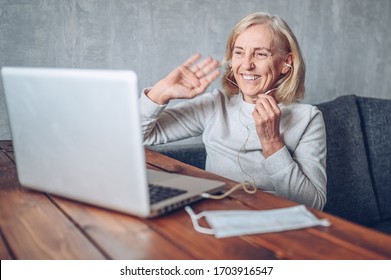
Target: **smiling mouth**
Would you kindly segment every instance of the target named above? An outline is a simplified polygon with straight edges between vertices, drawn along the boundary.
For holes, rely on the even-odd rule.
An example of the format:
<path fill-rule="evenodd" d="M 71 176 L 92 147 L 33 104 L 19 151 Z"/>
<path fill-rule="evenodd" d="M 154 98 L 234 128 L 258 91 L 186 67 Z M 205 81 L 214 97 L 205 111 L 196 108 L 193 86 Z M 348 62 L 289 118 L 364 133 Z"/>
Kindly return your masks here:
<path fill-rule="evenodd" d="M 256 75 L 250 75 L 242 74 L 243 79 L 246 80 L 252 81 L 257 79 L 261 77 L 262 76 Z"/>

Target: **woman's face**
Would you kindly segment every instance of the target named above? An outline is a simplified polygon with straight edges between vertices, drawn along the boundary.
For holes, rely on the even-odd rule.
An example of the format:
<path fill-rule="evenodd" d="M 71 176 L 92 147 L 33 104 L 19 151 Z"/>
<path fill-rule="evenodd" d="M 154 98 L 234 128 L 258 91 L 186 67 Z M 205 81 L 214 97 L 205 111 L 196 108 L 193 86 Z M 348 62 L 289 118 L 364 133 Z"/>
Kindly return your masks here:
<path fill-rule="evenodd" d="M 270 30 L 264 25 L 253 25 L 241 33 L 235 41 L 232 56 L 232 70 L 236 81 L 243 95 L 246 102 L 255 103 L 258 98 L 258 94 L 263 94 L 273 88 L 281 73 L 285 72 L 284 69 L 285 62 L 277 53 L 277 49 L 274 45 L 272 34 Z"/>

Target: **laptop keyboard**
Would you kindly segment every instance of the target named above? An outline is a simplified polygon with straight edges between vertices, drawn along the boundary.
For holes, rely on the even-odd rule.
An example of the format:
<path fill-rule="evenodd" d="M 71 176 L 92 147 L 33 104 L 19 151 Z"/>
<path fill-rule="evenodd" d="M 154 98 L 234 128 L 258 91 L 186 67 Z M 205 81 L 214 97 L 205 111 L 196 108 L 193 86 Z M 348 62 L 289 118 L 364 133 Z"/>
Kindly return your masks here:
<path fill-rule="evenodd" d="M 187 192 L 187 191 L 169 187 L 153 184 L 149 184 L 150 203 L 153 204 L 169 198 L 171 198 Z"/>

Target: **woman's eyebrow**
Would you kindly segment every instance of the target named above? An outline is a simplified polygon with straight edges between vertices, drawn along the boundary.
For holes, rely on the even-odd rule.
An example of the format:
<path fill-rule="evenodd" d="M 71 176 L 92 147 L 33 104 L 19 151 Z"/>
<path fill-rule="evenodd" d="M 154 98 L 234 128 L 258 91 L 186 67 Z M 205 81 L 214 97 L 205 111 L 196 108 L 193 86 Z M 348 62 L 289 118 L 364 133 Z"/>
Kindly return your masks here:
<path fill-rule="evenodd" d="M 265 50 L 271 53 L 272 52 L 270 48 L 264 47 L 257 47 L 253 49 L 255 50 L 253 51 L 264 50 Z M 239 46 L 234 46 L 234 49 L 239 49 L 244 50 L 244 48 Z"/>

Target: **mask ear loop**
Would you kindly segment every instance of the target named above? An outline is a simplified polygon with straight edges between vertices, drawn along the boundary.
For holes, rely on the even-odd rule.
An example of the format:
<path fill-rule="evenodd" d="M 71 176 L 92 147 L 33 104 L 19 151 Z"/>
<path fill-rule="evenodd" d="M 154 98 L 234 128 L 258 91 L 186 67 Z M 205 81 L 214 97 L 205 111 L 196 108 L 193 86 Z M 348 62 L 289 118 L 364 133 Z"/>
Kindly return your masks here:
<path fill-rule="evenodd" d="M 214 235 L 214 233 L 213 229 L 202 227 L 198 224 L 198 219 L 205 217 L 204 211 L 196 215 L 190 206 L 186 206 L 185 209 L 186 211 L 189 215 L 191 219 L 193 226 L 196 231 L 201 233 L 210 235 Z"/>

